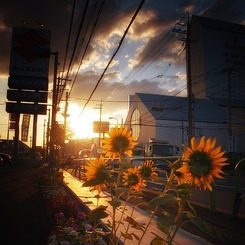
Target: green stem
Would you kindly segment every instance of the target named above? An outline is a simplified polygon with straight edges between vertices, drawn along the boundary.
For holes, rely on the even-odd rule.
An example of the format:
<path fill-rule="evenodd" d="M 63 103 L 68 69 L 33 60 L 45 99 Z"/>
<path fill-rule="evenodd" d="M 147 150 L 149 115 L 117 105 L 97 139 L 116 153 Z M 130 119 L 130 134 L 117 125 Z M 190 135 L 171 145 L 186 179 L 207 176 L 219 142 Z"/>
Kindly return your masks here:
<path fill-rule="evenodd" d="M 193 181 L 193 178 L 192 181 L 189 187 L 187 195 L 183 198 L 181 200 L 179 204 L 179 206 L 177 214 L 175 220 L 175 225 L 170 232 L 166 240 L 167 244 L 172 244 L 174 238 L 179 228 L 180 228 L 183 215 L 184 212 L 186 207 L 187 202 L 189 198 L 192 185 Z"/>
<path fill-rule="evenodd" d="M 156 206 L 149 220 L 141 237 L 138 243 L 138 245 L 140 244 L 150 225 L 159 208 L 159 206 Z M 165 194 L 168 190 L 172 188 L 173 182 L 175 178 L 175 176 L 173 172 L 174 171 L 172 171 L 169 178 L 168 177 L 167 183 L 161 195 Z"/>

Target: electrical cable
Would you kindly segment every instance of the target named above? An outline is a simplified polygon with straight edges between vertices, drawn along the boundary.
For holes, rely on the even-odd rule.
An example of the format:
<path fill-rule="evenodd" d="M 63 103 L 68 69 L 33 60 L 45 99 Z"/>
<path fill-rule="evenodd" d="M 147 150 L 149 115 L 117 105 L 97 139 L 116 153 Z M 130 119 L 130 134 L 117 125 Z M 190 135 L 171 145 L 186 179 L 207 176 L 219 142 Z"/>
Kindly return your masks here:
<path fill-rule="evenodd" d="M 134 21 L 139 12 L 145 1 L 146 0 L 142 0 L 135 13 L 131 20 L 122 37 L 116 50 L 112 56 L 104 70 L 101 75 L 92 92 L 79 115 L 79 118 L 83 112 L 90 101 L 90 100 L 92 97 L 98 86 L 102 79 L 104 75 L 111 63 L 114 58 L 118 52 L 127 34 L 129 29 Z"/>

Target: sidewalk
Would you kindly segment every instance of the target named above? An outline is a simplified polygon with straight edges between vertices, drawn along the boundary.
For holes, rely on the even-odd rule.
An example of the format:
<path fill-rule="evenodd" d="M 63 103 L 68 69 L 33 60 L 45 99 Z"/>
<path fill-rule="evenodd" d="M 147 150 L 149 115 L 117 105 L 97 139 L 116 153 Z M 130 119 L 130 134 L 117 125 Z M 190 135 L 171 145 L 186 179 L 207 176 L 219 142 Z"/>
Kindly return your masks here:
<path fill-rule="evenodd" d="M 87 208 L 91 210 L 95 208 L 97 200 L 93 196 L 93 195 L 89 190 L 89 188 L 82 187 L 82 183 L 68 172 L 64 171 L 64 178 L 65 184 L 74 196 L 76 198 L 84 204 L 85 204 Z M 175 237 L 173 245 L 210 245 L 210 243 L 202 238 L 192 234 L 180 229 Z M 150 244 L 150 241 L 156 236 L 164 237 L 166 235 L 156 228 L 155 221 L 153 221 L 147 233 L 144 238 L 144 244 Z M 140 209 L 136 209 L 134 213 L 134 218 L 138 223 L 142 224 L 146 224 L 149 217 L 146 212 Z M 99 202 L 99 205 L 105 205 L 109 207 L 107 201 L 108 194 L 103 193 Z M 137 243 L 136 239 L 132 240 L 127 240 L 125 245 L 136 245 Z M 140 235 L 138 230 L 135 229 L 134 232 L 136 235 Z M 128 208 L 126 212 L 130 213 L 130 208 Z M 108 216 L 104 221 L 108 220 Z M 118 235 L 121 234 L 119 230 Z"/>

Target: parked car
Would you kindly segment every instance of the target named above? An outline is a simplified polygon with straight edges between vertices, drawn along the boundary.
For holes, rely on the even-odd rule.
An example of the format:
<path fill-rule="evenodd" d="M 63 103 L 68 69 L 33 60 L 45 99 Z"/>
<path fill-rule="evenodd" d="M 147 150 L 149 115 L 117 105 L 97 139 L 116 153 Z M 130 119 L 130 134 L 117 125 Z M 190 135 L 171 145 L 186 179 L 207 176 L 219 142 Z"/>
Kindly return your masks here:
<path fill-rule="evenodd" d="M 12 158 L 9 154 L 5 153 L 0 152 L 2 153 L 0 153 L 0 158 L 4 159 L 3 160 L 3 166 L 10 166 L 12 162 Z"/>
<path fill-rule="evenodd" d="M 32 153 L 30 152 L 21 152 L 18 154 L 18 158 L 27 158 L 32 159 Z M 41 156 L 40 152 L 35 152 L 35 154 L 34 159 L 37 160 L 42 161 L 43 159 L 42 154 Z"/>

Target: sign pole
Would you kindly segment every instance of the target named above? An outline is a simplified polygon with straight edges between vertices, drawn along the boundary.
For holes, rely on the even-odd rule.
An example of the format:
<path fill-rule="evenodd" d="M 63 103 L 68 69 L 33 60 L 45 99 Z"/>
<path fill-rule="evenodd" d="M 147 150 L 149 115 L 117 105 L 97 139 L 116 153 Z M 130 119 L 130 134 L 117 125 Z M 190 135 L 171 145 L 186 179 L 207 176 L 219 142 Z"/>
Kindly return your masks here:
<path fill-rule="evenodd" d="M 20 114 L 18 114 L 20 113 L 16 114 L 15 132 L 14 140 L 13 153 L 14 163 L 15 161 L 15 164 L 18 159 L 19 143 L 19 128 Z"/>
<path fill-rule="evenodd" d="M 36 146 L 37 130 L 37 123 L 38 117 L 37 113 L 35 113 L 33 119 L 33 132 L 32 143 L 32 147 L 31 158 L 34 159 L 35 157 L 36 150 Z"/>

